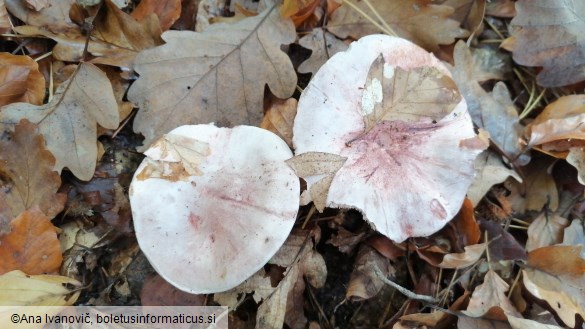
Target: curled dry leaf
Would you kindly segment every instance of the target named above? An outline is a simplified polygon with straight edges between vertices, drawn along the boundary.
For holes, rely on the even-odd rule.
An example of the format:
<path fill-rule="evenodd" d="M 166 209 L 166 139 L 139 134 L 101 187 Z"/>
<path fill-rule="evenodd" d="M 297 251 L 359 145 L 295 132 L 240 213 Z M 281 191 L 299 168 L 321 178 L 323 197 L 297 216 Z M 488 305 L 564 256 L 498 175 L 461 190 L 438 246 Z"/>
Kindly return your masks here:
<path fill-rule="evenodd" d="M 434 3 L 436 4 L 440 4 L 452 7 L 455 12 L 449 17 L 461 23 L 463 27 L 472 32 L 476 33 L 480 26 L 484 18 L 484 14 L 486 5 L 486 0 L 447 0 Z"/>
<path fill-rule="evenodd" d="M 526 289 L 537 298 L 545 301 L 566 326 L 575 327 L 577 315 L 585 319 L 585 277 L 585 260 L 580 255 L 582 246 L 562 246 L 556 245 L 536 249 L 529 253 L 527 265 L 523 271 L 523 282 Z"/>
<path fill-rule="evenodd" d="M 0 53 L 0 107 L 11 103 L 20 102 L 25 102 L 37 105 L 42 104 L 45 94 L 45 80 L 43 76 L 39 71 L 37 62 L 27 56 L 12 55 L 8 53 Z"/>
<path fill-rule="evenodd" d="M 380 254 L 374 249 L 365 243 L 359 248 L 354 265 L 354 269 L 351 274 L 346 293 L 346 298 L 353 301 L 369 299 L 377 295 L 384 285 L 385 285 L 374 269 L 379 268 L 382 274 L 386 278 L 393 269 L 390 264 L 388 259 Z"/>
<path fill-rule="evenodd" d="M 528 239 L 526 243 L 526 251 L 530 252 L 531 251 L 539 248 L 561 243 L 562 241 L 564 229 L 569 225 L 569 221 L 565 218 L 557 214 L 549 214 L 547 210 L 536 218 L 530 225 L 527 232 L 528 236 Z"/>
<path fill-rule="evenodd" d="M 20 123 L 16 125 L 14 133 L 10 133 L 8 140 L 0 140 L 0 204 L 7 205 L 4 211 L 0 205 L 0 234 L 2 230 L 2 222 L 14 218 L 27 209 L 38 207 L 50 220 L 63 209 L 66 197 L 62 194 L 57 194 L 61 181 L 59 174 L 53 170 L 55 159 L 51 153 L 45 149 L 44 138 L 38 134 L 36 126 L 23 119 Z"/>
<path fill-rule="evenodd" d="M 266 129 L 274 133 L 281 138 L 292 148 L 293 125 L 297 110 L 297 100 L 293 98 L 290 98 L 286 100 L 275 100 L 268 109 L 260 125 L 261 128 Z"/>
<path fill-rule="evenodd" d="M 202 33 L 186 31 L 167 31 L 162 36 L 166 44 L 140 53 L 136 59 L 134 68 L 140 75 L 139 79 L 133 84 L 128 93 L 128 98 L 141 108 L 134 121 L 134 130 L 143 134 L 146 138 L 144 142 L 146 146 L 173 128 L 186 124 L 214 122 L 221 126 L 231 126 L 241 124 L 259 125 L 262 117 L 264 87 L 267 83 L 272 93 L 279 98 L 288 98 L 293 94 L 296 84 L 296 75 L 289 57 L 280 49 L 281 45 L 293 42 L 295 38 L 294 26 L 290 20 L 283 20 L 273 6 L 254 17 L 247 18 L 235 24 L 214 24 Z"/>
<path fill-rule="evenodd" d="M 21 271 L 12 271 L 7 273 L 0 275 L 0 306 L 66 306 L 73 305 L 76 301 L 80 293 L 79 289 L 71 290 L 65 285 L 71 285 L 77 288 L 83 286 L 80 282 L 74 279 L 62 276 L 50 275 L 29 275 Z"/>
<path fill-rule="evenodd" d="M 570 95 L 561 97 L 548 105 L 534 120 L 527 128 L 527 135 L 529 146 L 535 146 L 540 145 L 548 151 L 555 151 L 554 155 L 558 152 L 565 152 L 574 144 L 585 140 L 585 127 L 582 126 L 585 119 L 585 95 Z M 565 143 L 560 144 L 560 148 L 553 142 L 566 141 Z M 549 142 L 552 147 L 546 147 Z"/>
<path fill-rule="evenodd" d="M 428 50 L 433 51 L 439 50 L 439 45 L 445 45 L 455 43 L 455 39 L 467 36 L 468 32 L 459 27 L 459 22 L 449 18 L 455 11 L 451 6 L 431 4 L 429 0 L 397 0 L 393 1 L 379 0 L 370 0 L 369 3 L 377 10 L 379 14 L 398 36 L 407 39 Z M 343 39 L 349 36 L 358 39 L 364 36 L 383 32 L 348 5 L 343 5 L 333 12 L 331 19 L 326 26 L 329 31 Z M 349 0 L 356 6 L 370 16 L 375 17 L 365 1 Z"/>
<path fill-rule="evenodd" d="M 130 200 L 137 239 L 143 252 L 160 275 L 179 289 L 193 293 L 207 293 L 223 291 L 233 288 L 258 271 L 272 257 L 285 241 L 295 221 L 299 202 L 299 180 L 285 162 L 292 154 L 286 143 L 271 132 L 256 127 L 239 126 L 232 129 L 216 127 L 212 125 L 181 126 L 170 132 L 146 152 L 147 157 L 137 169 L 130 187 Z"/>
<path fill-rule="evenodd" d="M 548 157 L 540 157 L 532 160 L 527 166 L 523 167 L 524 176 L 524 185 L 514 180 L 509 179 L 505 184 L 506 188 L 513 193 L 508 197 L 515 212 L 523 213 L 527 210 L 532 210 L 541 211 L 546 204 L 551 211 L 556 211 L 559 205 L 559 193 L 554 179 L 551 173 L 556 159 Z"/>
<path fill-rule="evenodd" d="M 464 247 L 465 251 L 464 253 L 453 253 L 445 255 L 442 261 L 438 266 L 444 268 L 462 268 L 470 266 L 476 263 L 480 259 L 487 247 L 487 243 L 482 243 L 480 244 L 472 245 Z"/>
<path fill-rule="evenodd" d="M 0 275 L 15 270 L 20 270 L 30 274 L 57 273 L 60 267 L 62 260 L 62 256 L 59 241 L 57 237 L 57 229 L 43 213 L 36 209 L 32 209 L 24 212 L 11 221 L 11 230 L 8 234 L 0 235 L 0 266 Z"/>
<path fill-rule="evenodd" d="M 293 142 L 298 157 L 306 153 L 327 152 L 347 159 L 339 171 L 333 175 L 325 206 L 358 208 L 378 231 L 396 241 L 402 241 L 408 237 L 429 235 L 440 229 L 458 212 L 475 172 L 473 165 L 475 158 L 487 145 L 476 136 L 464 101 L 460 96 L 447 70 L 435 57 L 406 40 L 382 35 L 372 35 L 353 43 L 346 52 L 337 54 L 322 67 L 301 95 L 295 121 Z M 302 176 L 306 179 L 310 190 L 315 183 L 323 180 L 322 176 Z"/>
<path fill-rule="evenodd" d="M 72 77 L 58 88 L 50 103 L 40 106 L 24 103 L 16 103 L 0 108 L 0 124 L 10 127 L 18 123 L 21 119 L 25 118 L 34 123 L 38 124 L 40 133 L 46 138 L 47 148 L 52 152 L 56 159 L 55 170 L 60 172 L 62 168 L 67 167 L 81 180 L 89 180 L 93 175 L 95 169 L 97 157 L 96 135 L 98 123 L 105 128 L 114 129 L 118 126 L 119 120 L 118 106 L 113 93 L 111 85 L 106 75 L 95 66 L 88 63 L 81 63 Z"/>
<path fill-rule="evenodd" d="M 585 36 L 582 32 L 585 28 L 585 2 L 579 1 L 533 0 L 520 0 L 516 2 L 516 15 L 511 23 L 515 28 L 512 33 L 516 40 L 513 55 L 514 60 L 522 65 L 531 66 L 543 66 L 542 70 L 537 77 L 537 83 L 545 87 L 556 87 L 576 83 L 585 79 L 585 60 L 582 54 L 585 47 Z"/>
<path fill-rule="evenodd" d="M 314 75 L 325 62 L 334 55 L 339 52 L 344 51 L 348 48 L 348 45 L 338 39 L 332 34 L 324 29 L 320 28 L 314 28 L 310 33 L 299 39 L 299 44 L 304 47 L 312 51 L 311 56 L 305 61 L 299 65 L 298 70 L 299 73 L 311 73 Z"/>

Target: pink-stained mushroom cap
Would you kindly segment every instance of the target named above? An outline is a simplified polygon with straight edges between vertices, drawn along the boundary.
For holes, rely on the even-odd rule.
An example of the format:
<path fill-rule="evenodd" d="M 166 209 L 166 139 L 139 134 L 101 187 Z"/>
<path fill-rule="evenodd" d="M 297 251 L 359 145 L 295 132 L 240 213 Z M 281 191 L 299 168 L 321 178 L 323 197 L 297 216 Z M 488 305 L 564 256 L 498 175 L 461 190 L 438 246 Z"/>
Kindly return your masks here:
<path fill-rule="evenodd" d="M 212 125 L 192 125 L 178 127 L 162 138 L 144 153 L 148 155 L 137 169 L 130 188 L 130 199 L 137 238 L 141 248 L 157 272 L 170 283 L 182 290 L 192 293 L 210 293 L 224 291 L 235 287 L 256 272 L 276 253 L 291 231 L 298 211 L 300 186 L 298 178 L 285 162 L 293 155 L 286 143 L 273 133 L 256 127 L 239 126 L 232 129 L 216 127 Z"/>
<path fill-rule="evenodd" d="M 422 115 L 416 120 L 396 120 L 382 121 L 366 132 L 365 112 L 372 112 L 373 102 L 380 102 L 380 94 L 364 98 L 364 90 L 374 90 L 365 85 L 370 68 L 375 60 L 382 54 L 384 63 L 384 77 L 390 78 L 398 68 L 409 71 L 422 67 L 434 67 L 442 75 L 452 77 L 445 66 L 430 53 L 404 39 L 382 35 L 371 35 L 354 42 L 347 51 L 337 54 L 322 66 L 301 95 L 293 130 L 293 143 L 297 155 L 309 152 L 326 152 L 346 157 L 347 161 L 335 175 L 329 190 L 326 203 L 328 207 L 354 208 L 361 211 L 374 228 L 391 239 L 400 242 L 409 237 L 427 236 L 439 230 L 458 212 L 475 174 L 474 159 L 487 145 L 476 136 L 463 98 L 457 98 L 450 113 L 436 120 Z M 323 176 L 306 178 L 309 187 Z"/>

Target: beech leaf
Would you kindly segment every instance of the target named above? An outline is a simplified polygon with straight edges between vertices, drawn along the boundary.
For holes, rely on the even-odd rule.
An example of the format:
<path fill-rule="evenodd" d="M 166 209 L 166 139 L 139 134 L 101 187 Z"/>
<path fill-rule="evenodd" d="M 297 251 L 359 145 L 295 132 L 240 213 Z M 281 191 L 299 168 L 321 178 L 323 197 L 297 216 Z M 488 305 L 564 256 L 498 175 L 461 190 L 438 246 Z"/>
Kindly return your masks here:
<path fill-rule="evenodd" d="M 89 180 L 93 176 L 97 158 L 96 134 L 98 124 L 105 128 L 112 129 L 117 128 L 119 121 L 118 106 L 110 82 L 105 74 L 93 64 L 81 63 L 74 76 L 60 86 L 51 101 L 47 104 L 40 106 L 24 103 L 16 103 L 0 108 L 0 124 L 12 126 L 18 123 L 21 119 L 25 118 L 39 126 L 39 130 L 46 138 L 47 147 L 56 158 L 55 170 L 60 172 L 62 168 L 67 167 L 80 179 Z"/>
<path fill-rule="evenodd" d="M 15 270 L 20 270 L 29 274 L 58 273 L 62 260 L 62 256 L 59 241 L 57 237 L 57 228 L 53 226 L 49 218 L 38 210 L 32 209 L 24 212 L 14 219 L 11 223 L 11 230 L 8 234 L 0 235 L 0 266 L 0 275 Z"/>
<path fill-rule="evenodd" d="M 161 35 L 167 44 L 143 51 L 136 58 L 134 68 L 141 76 L 131 87 L 128 94 L 129 99 L 141 107 L 134 121 L 134 130 L 145 135 L 144 145 L 147 146 L 163 134 L 180 125 L 215 122 L 218 126 L 231 126 L 241 124 L 258 125 L 262 118 L 264 87 L 267 83 L 273 94 L 279 98 L 288 98 L 293 94 L 296 84 L 296 75 L 289 57 L 279 49 L 282 44 L 289 44 L 295 40 L 295 30 L 291 21 L 282 19 L 273 6 L 256 16 L 246 18 L 234 24 L 213 24 L 203 32 L 177 31 L 168 31 Z"/>
<path fill-rule="evenodd" d="M 45 94 L 45 80 L 43 76 L 39 71 L 37 62 L 28 56 L 13 55 L 6 53 L 0 53 L 0 107 L 15 102 L 26 102 L 37 105 L 42 104 Z"/>

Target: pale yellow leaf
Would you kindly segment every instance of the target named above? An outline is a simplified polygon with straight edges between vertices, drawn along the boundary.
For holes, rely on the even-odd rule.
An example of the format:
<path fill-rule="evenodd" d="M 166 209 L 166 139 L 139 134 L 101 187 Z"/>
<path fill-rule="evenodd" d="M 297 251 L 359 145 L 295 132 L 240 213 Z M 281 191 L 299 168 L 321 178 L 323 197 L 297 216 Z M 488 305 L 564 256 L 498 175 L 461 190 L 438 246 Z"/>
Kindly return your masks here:
<path fill-rule="evenodd" d="M 71 285 L 75 287 L 81 287 L 81 283 L 74 279 L 62 276 L 50 275 L 28 275 L 20 271 L 11 271 L 0 276 L 0 306 L 61 306 L 72 305 L 78 298 L 80 291 L 74 291 L 65 285 Z"/>

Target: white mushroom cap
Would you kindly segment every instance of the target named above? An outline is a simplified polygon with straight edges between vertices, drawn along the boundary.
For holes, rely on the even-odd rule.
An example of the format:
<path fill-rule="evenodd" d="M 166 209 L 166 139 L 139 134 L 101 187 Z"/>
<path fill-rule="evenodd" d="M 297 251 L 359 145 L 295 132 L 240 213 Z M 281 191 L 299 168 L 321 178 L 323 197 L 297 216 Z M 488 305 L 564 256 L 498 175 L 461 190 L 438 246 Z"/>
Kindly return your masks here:
<path fill-rule="evenodd" d="M 145 153 L 147 157 L 137 169 L 130 188 L 130 199 L 137 238 L 141 248 L 157 272 L 170 283 L 182 290 L 192 293 L 210 293 L 228 290 L 238 285 L 266 264 L 284 242 L 292 228 L 298 211 L 300 186 L 298 178 L 284 162 L 293 155 L 286 143 L 273 133 L 256 127 L 239 126 L 232 129 L 216 127 L 212 125 L 193 125 L 176 128 L 156 143 Z"/>
<path fill-rule="evenodd" d="M 463 97 L 454 107 L 452 112 L 433 124 L 430 119 L 418 122 L 396 121 L 383 121 L 365 135 L 365 124 L 362 112 L 362 97 L 370 66 L 382 53 L 385 67 L 394 68 L 398 67 L 407 71 L 420 67 L 432 66 L 446 76 L 451 76 L 448 70 L 430 53 L 404 39 L 382 35 L 369 35 L 352 44 L 348 50 L 337 54 L 322 66 L 301 95 L 293 129 L 293 143 L 296 155 L 309 152 L 324 152 L 336 154 L 348 158 L 342 168 L 334 176 L 327 198 L 327 206 L 356 208 L 361 211 L 374 228 L 394 241 L 402 241 L 409 237 L 429 235 L 439 230 L 458 212 L 475 172 L 473 164 L 475 158 L 486 145 L 475 141 L 476 135 Z M 309 187 L 322 177 L 307 177 Z"/>

